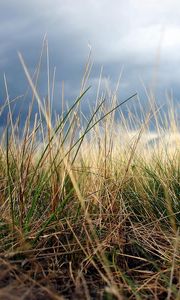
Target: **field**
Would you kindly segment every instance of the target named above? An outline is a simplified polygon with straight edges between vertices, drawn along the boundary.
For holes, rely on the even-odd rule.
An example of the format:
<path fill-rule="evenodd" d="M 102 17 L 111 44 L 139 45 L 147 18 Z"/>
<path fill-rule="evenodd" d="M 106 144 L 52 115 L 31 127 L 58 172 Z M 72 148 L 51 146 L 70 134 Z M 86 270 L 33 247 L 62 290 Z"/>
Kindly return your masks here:
<path fill-rule="evenodd" d="M 19 56 L 32 92 L 32 99 L 23 131 L 19 124 L 21 115 L 14 121 L 11 106 L 12 99 L 9 99 L 6 78 L 5 83 L 7 98 L 1 110 L 8 108 L 7 126 L 3 127 L 0 151 L 0 299 L 119 299 L 180 299 L 180 244 L 179 235 L 180 213 L 180 134 L 176 115 L 170 104 L 167 121 L 165 115 L 159 122 L 159 110 L 152 96 L 149 94 L 149 108 L 140 122 L 130 111 L 128 120 L 121 111 L 121 107 L 135 100 L 139 106 L 138 94 L 133 95 L 119 103 L 116 92 L 112 92 L 106 97 L 97 94 L 97 100 L 88 117 L 81 112 L 81 104 L 88 93 L 87 82 L 89 63 L 87 64 L 79 97 L 67 108 L 64 102 L 64 113 L 56 117 L 56 122 L 52 120 L 51 108 L 52 94 L 48 83 L 48 96 L 45 102 L 40 99 L 37 90 L 38 67 L 32 80 L 21 55 Z M 33 106 L 37 100 L 39 112 L 33 116 Z M 153 132 L 148 128 L 152 119 L 156 125 Z"/>

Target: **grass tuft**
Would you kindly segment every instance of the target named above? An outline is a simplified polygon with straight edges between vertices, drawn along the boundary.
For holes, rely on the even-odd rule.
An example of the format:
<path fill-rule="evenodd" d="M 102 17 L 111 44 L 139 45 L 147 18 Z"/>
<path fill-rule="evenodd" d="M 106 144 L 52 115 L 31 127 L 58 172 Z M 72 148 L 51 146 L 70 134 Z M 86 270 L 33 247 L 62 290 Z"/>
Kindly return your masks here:
<path fill-rule="evenodd" d="M 0 109 L 1 113 L 7 105 L 9 111 L 0 146 L 0 274 L 0 299 L 7 299 L 31 299 L 180 299 L 180 248 L 179 237 L 180 215 L 180 134 L 175 112 L 170 108 L 167 124 L 161 113 L 161 126 L 158 122 L 159 109 L 150 105 L 146 115 L 142 109 L 142 123 L 129 110 L 129 120 L 122 112 L 121 107 L 131 102 L 137 101 L 137 93 L 118 103 L 116 92 L 99 98 L 89 115 L 84 116 L 80 104 L 87 97 L 89 90 L 86 85 L 91 67 L 90 56 L 86 66 L 80 94 L 70 107 L 64 107 L 61 115 L 54 117 L 52 113 L 52 107 L 54 91 L 50 87 L 48 46 L 45 41 L 43 47 L 47 47 L 48 95 L 46 101 L 42 101 L 37 90 L 38 78 L 41 66 L 42 54 L 34 77 L 31 76 L 21 54 L 19 56 L 32 93 L 32 97 L 24 128 L 20 127 L 21 113 L 15 122 L 11 106 L 14 100 L 9 98 L 6 77 L 5 82 L 7 99 Z M 36 98 L 39 112 L 33 116 L 33 107 Z M 152 132 L 149 125 L 153 118 L 157 128 Z"/>

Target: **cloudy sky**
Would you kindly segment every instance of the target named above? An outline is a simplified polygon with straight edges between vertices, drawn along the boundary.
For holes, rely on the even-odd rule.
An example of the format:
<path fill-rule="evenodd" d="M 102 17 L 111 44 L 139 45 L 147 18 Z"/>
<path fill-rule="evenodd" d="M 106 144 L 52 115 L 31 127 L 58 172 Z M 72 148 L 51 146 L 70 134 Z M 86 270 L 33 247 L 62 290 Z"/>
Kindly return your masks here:
<path fill-rule="evenodd" d="M 0 107 L 5 99 L 5 92 L 3 78 L 5 72 L 10 96 L 11 98 L 24 93 L 27 83 L 17 52 L 21 52 L 31 74 L 34 70 L 38 62 L 44 36 L 47 34 L 49 46 L 51 77 L 53 73 L 53 68 L 56 67 L 56 99 L 54 104 L 57 108 L 63 79 L 65 83 L 65 96 L 70 99 L 77 96 L 79 92 L 85 64 L 91 47 L 92 51 L 93 66 L 90 78 L 92 89 L 97 87 L 100 71 L 103 65 L 102 82 L 113 89 L 122 71 L 119 92 L 119 97 L 123 98 L 137 91 L 143 99 L 143 83 L 148 89 L 152 84 L 158 99 L 162 104 L 166 93 L 173 93 L 175 103 L 178 104 L 180 93 L 180 0 L 174 0 L 86 0 L 0 0 Z M 45 61 L 41 71 L 40 84 L 40 92 L 44 97 L 47 92 L 47 79 Z"/>

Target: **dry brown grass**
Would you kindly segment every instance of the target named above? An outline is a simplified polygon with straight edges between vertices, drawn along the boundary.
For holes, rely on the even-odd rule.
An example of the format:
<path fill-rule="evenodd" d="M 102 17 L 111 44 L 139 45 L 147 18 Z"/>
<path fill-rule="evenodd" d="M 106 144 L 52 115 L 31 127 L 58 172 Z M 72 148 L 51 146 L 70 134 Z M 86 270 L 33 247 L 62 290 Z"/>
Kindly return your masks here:
<path fill-rule="evenodd" d="M 162 129 L 159 125 L 153 133 L 147 128 L 152 115 L 158 122 L 157 109 L 151 105 L 148 113 L 133 132 L 128 124 L 138 121 L 131 114 L 131 120 L 126 120 L 121 112 L 119 116 L 121 122 L 117 122 L 114 108 L 119 108 L 116 95 L 112 92 L 108 106 L 100 100 L 86 124 L 78 105 L 84 92 L 91 63 L 87 64 L 80 97 L 72 107 L 52 125 L 50 98 L 44 107 L 36 91 L 36 79 L 31 78 L 21 56 L 24 69 L 33 93 L 32 103 L 37 99 L 40 112 L 34 119 L 34 125 L 30 129 L 30 121 L 33 109 L 30 107 L 23 134 L 20 129 L 18 123 L 13 123 L 13 116 L 8 95 L 6 103 L 9 107 L 9 117 L 1 140 L 0 155 L 0 214 L 0 299 L 144 299 L 180 299 L 180 247 L 179 238 L 180 204 L 179 200 L 180 190 L 180 134 L 175 115 L 171 114 L 171 127 L 165 123 Z M 42 114 L 46 122 L 42 124 Z"/>

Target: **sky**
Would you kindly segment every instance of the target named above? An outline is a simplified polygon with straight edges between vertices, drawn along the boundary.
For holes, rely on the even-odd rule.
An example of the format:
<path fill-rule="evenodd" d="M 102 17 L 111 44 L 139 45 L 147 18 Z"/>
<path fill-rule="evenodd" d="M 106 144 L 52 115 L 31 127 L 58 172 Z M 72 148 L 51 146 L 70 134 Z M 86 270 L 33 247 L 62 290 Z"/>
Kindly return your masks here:
<path fill-rule="evenodd" d="M 18 54 L 21 53 L 31 75 L 32 75 L 38 62 L 45 34 L 48 40 L 50 64 L 50 76 L 52 80 L 54 68 L 56 66 L 54 108 L 58 110 L 60 106 L 60 99 L 63 81 L 65 88 L 65 101 L 72 101 L 79 95 L 82 77 L 89 53 L 91 48 L 93 65 L 89 80 L 91 87 L 88 101 L 93 103 L 95 93 L 99 80 L 100 73 L 102 68 L 102 89 L 114 89 L 120 75 L 118 95 L 120 100 L 136 92 L 141 96 L 141 102 L 146 103 L 145 88 L 152 88 L 157 98 L 158 103 L 163 104 L 167 95 L 173 95 L 174 103 L 178 107 L 180 92 L 179 86 L 180 78 L 180 16 L 180 0 L 98 0 L 32 0 L 28 1 L 18 0 L 0 0 L 0 108 L 5 100 L 4 73 L 6 77 L 10 99 L 23 94 L 28 85 Z M 46 61 L 44 57 L 39 82 L 39 92 L 41 97 L 47 97 L 47 76 Z M 21 109 L 28 110 L 28 99 Z M 0 123 L 5 122 L 2 117 Z"/>

